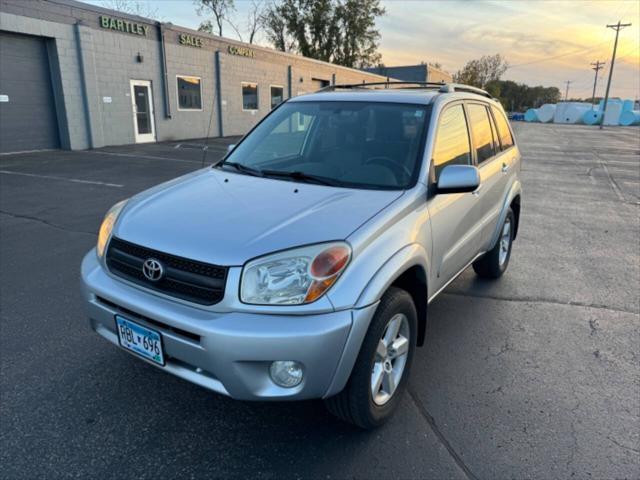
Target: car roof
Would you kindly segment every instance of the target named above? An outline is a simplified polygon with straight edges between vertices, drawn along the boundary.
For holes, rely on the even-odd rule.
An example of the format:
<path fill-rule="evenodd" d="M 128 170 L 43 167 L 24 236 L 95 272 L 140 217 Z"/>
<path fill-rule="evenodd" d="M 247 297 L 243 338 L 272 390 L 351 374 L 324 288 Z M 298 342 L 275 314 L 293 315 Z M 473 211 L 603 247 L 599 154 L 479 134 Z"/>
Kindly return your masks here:
<path fill-rule="evenodd" d="M 444 97 L 451 100 L 461 99 L 472 100 L 483 100 L 492 103 L 496 103 L 489 93 L 483 90 L 465 85 L 453 84 L 439 84 L 424 82 L 399 82 L 376 82 L 368 84 L 333 85 L 324 88 L 314 93 L 306 94 L 292 98 L 288 101 L 298 102 L 315 101 L 351 101 L 423 104 L 427 105 L 431 104 L 438 98 Z"/>

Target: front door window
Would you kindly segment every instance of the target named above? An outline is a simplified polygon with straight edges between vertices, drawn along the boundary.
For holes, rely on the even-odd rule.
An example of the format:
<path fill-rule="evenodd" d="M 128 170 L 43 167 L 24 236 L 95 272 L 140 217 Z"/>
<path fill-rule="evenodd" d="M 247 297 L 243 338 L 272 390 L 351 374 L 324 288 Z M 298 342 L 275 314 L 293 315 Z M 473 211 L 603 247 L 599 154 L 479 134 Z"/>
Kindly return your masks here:
<path fill-rule="evenodd" d="M 136 110 L 137 124 L 138 134 L 148 134 L 152 132 L 150 119 L 149 96 L 149 91 L 148 86 L 134 85 L 134 90 Z"/>

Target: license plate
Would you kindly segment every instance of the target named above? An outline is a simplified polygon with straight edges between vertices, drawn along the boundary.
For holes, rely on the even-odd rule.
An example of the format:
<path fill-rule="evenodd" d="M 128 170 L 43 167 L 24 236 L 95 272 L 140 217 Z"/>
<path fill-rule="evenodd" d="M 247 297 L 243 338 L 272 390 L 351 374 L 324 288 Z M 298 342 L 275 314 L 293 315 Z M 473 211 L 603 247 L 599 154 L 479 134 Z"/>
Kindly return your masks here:
<path fill-rule="evenodd" d="M 120 345 L 124 348 L 133 352 L 153 362 L 161 365 L 165 365 L 161 335 L 157 332 L 129 320 L 120 316 L 116 315 L 116 323 L 119 341 Z"/>

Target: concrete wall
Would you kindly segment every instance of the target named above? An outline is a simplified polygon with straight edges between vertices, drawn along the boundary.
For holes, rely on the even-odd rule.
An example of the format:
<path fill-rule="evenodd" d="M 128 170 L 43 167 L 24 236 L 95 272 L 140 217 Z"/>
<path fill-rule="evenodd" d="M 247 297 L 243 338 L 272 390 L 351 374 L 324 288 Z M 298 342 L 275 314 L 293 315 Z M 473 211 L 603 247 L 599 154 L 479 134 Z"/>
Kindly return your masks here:
<path fill-rule="evenodd" d="M 380 67 L 367 68 L 366 71 L 385 76 L 393 77 L 404 81 L 427 82 L 427 70 L 426 65 L 414 65 L 412 66 Z"/>
<path fill-rule="evenodd" d="M 435 68 L 429 65 L 420 64 L 418 65 L 386 67 L 373 67 L 365 69 L 368 72 L 399 79 L 400 80 L 412 82 L 441 82 L 450 83 L 453 81 L 452 77 L 449 73 Z"/>
<path fill-rule="evenodd" d="M 161 119 L 158 134 L 158 141 L 197 138 L 202 138 L 208 136 L 217 136 L 219 119 L 216 112 L 215 97 L 216 87 L 215 64 L 214 60 L 215 52 L 207 50 L 191 48 L 166 42 L 167 68 L 167 83 L 171 115 L 171 119 L 164 119 L 162 106 L 155 116 Z M 202 111 L 178 110 L 177 85 L 177 75 L 197 76 L 201 78 Z M 156 103 L 162 103 L 162 92 L 158 91 Z"/>
<path fill-rule="evenodd" d="M 432 82 L 439 82 L 450 83 L 454 81 L 452 75 L 447 72 L 437 69 L 431 66 L 427 66 L 427 81 Z"/>
<path fill-rule="evenodd" d="M 245 133 L 270 111 L 270 85 L 276 85 L 284 87 L 284 95 L 287 99 L 288 81 L 288 65 L 284 63 L 267 61 L 242 57 L 221 53 L 221 69 L 222 73 L 221 82 L 223 125 L 224 135 L 241 135 Z M 259 107 L 257 111 L 243 111 L 241 82 L 258 83 L 258 103 Z"/>

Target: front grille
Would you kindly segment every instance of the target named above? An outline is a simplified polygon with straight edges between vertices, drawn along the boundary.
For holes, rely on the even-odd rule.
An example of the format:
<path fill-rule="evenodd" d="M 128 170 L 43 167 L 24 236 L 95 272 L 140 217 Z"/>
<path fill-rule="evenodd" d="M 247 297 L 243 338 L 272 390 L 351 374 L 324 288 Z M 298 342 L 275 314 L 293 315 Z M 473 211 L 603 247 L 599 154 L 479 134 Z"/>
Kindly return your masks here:
<path fill-rule="evenodd" d="M 155 290 L 185 300 L 204 305 L 214 305 L 223 299 L 227 273 L 228 268 L 183 258 L 130 243 L 117 238 L 112 238 L 110 242 L 106 257 L 107 266 L 113 274 L 150 289 Z M 144 276 L 142 267 L 144 262 L 151 257 L 161 262 L 165 270 L 163 278 L 156 282 L 150 281 Z"/>

